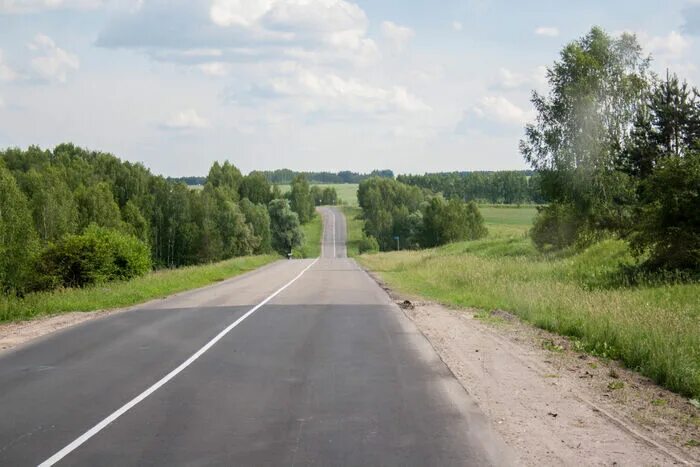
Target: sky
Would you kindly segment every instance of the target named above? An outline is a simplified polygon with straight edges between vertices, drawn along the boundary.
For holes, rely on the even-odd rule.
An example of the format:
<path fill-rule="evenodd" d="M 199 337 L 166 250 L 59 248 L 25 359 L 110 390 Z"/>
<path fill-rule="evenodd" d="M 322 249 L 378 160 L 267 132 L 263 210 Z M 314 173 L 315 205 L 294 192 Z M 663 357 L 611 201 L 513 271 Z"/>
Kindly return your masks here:
<path fill-rule="evenodd" d="M 229 160 L 245 172 L 287 167 L 295 170 L 364 171 L 389 168 L 400 174 L 460 170 L 498 170 L 527 168 L 517 148 L 525 124 L 534 117 L 530 99 L 532 90 L 547 91 L 545 73 L 565 44 L 580 37 L 597 24 L 613 35 L 631 31 L 654 60 L 653 69 L 662 74 L 667 68 L 694 84 L 700 77 L 700 3 L 692 1 L 617 1 L 361 0 L 0 0 L 0 147 L 37 145 L 50 148 L 63 142 L 112 153 L 123 159 L 144 163 L 155 173 L 172 176 L 205 175 L 213 161 Z"/>

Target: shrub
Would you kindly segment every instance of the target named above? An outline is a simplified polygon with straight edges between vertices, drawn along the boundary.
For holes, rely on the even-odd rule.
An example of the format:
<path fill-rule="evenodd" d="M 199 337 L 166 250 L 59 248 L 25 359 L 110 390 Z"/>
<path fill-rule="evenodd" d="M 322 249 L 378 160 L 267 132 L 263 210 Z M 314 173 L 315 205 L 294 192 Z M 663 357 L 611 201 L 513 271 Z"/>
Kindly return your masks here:
<path fill-rule="evenodd" d="M 645 265 L 651 269 L 684 270 L 700 271 L 700 153 L 692 153 L 684 157 L 668 157 L 644 183 L 645 201 L 640 210 L 639 220 L 633 228 L 632 244 L 639 257 L 649 252 L 649 257 Z"/>
<path fill-rule="evenodd" d="M 568 205 L 556 203 L 547 206 L 538 208 L 538 214 L 530 231 L 530 235 L 534 243 L 539 250 L 556 249 L 561 249 L 572 245 L 576 242 L 581 225 L 581 222 L 576 215 L 575 207 Z"/>
<path fill-rule="evenodd" d="M 55 244 L 50 244 L 39 256 L 36 263 L 36 277 L 33 286 L 34 290 L 50 289 L 61 287 L 78 287 L 115 280 L 127 280 L 147 273 L 151 268 L 149 247 L 134 236 L 122 233 L 116 230 L 91 225 L 82 235 L 67 235 Z"/>
<path fill-rule="evenodd" d="M 378 252 L 379 250 L 379 245 L 375 237 L 370 235 L 368 236 L 363 234 L 363 235 L 358 244 L 358 250 L 360 254 Z"/>

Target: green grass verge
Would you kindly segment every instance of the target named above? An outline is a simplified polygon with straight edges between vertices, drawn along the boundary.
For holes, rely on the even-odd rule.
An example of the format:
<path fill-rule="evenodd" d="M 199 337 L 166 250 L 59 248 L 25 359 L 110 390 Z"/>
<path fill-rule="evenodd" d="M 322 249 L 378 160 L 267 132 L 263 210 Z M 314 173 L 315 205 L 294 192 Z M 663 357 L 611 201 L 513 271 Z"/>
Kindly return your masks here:
<path fill-rule="evenodd" d="M 602 356 L 616 359 L 674 391 L 690 396 L 700 397 L 700 284 L 675 284 L 617 287 L 619 265 L 633 262 L 626 242 L 608 239 L 581 252 L 549 256 L 538 253 L 524 234 L 527 228 L 523 220 L 533 211 L 523 213 L 503 210 L 507 218 L 497 219 L 494 212 L 483 213 L 489 220 L 490 235 L 486 239 L 456 243 L 430 250 L 393 252 L 359 256 L 359 260 L 367 268 L 376 272 L 395 289 L 451 305 L 484 309 L 501 309 L 510 311 L 539 327 L 573 338 L 577 348 Z"/>
<path fill-rule="evenodd" d="M 363 211 L 359 207 L 343 206 L 342 209 L 346 219 L 347 235 L 346 245 L 348 257 L 355 257 L 359 255 L 359 242 L 362 237 L 364 221 L 359 217 Z"/>
<path fill-rule="evenodd" d="M 319 184 L 313 183 L 312 186 L 317 185 L 322 188 L 327 187 L 335 188 L 338 195 L 338 199 L 344 204 L 350 206 L 358 206 L 357 193 L 359 185 L 357 184 Z M 282 184 L 278 186 L 283 194 L 291 190 L 291 186 L 287 184 L 282 186 Z"/>
<path fill-rule="evenodd" d="M 82 312 L 125 307 L 218 282 L 255 269 L 278 259 L 278 255 L 261 255 L 235 258 L 212 264 L 156 271 L 130 281 L 109 283 L 80 289 L 68 289 L 50 292 L 43 292 L 30 294 L 21 299 L 6 296 L 0 297 L 0 322 L 25 320 L 44 315 L 75 311 Z"/>
<path fill-rule="evenodd" d="M 321 214 L 316 213 L 312 219 L 312 220 L 302 226 L 302 230 L 304 235 L 304 241 L 302 245 L 293 250 L 293 258 L 315 258 L 320 256 L 321 248 L 321 239 L 323 227 Z"/>

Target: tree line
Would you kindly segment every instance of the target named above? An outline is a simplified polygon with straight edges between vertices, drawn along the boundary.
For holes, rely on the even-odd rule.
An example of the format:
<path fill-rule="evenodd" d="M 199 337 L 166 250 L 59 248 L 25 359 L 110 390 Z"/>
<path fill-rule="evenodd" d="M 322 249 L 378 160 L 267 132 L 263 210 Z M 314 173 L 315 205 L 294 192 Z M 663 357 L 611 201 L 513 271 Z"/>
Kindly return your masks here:
<path fill-rule="evenodd" d="M 465 202 L 457 198 L 447 200 L 440 194 L 436 194 L 426 189 L 409 185 L 393 179 L 374 177 L 360 183 L 358 191 L 358 201 L 363 212 L 365 237 L 360 244 L 360 251 L 407 249 L 413 249 L 436 246 L 455 241 L 478 239 L 487 234 L 483 219 L 474 201 Z"/>
<path fill-rule="evenodd" d="M 478 203 L 515 204 L 533 203 L 540 204 L 546 202 L 539 187 L 540 178 L 539 174 L 528 171 L 477 171 L 469 172 L 429 173 L 422 175 L 397 175 L 397 181 L 442 193 L 448 199 L 457 198 L 467 201 L 473 200 Z"/>
<path fill-rule="evenodd" d="M 394 173 L 390 170 L 375 170 L 368 174 L 349 171 L 329 172 L 305 172 L 295 171 L 288 169 L 279 169 L 270 171 L 255 171 L 251 173 L 262 174 L 270 183 L 281 185 L 291 184 L 297 176 L 302 175 L 311 183 L 320 184 L 356 184 L 368 178 L 373 177 L 394 178 Z M 181 182 L 191 186 L 198 185 L 204 185 L 207 177 L 187 176 L 167 179 L 174 182 Z"/>
<path fill-rule="evenodd" d="M 0 152 L 0 288 L 5 294 L 83 285 L 117 279 L 129 279 L 155 268 L 174 267 L 218 261 L 238 256 L 276 252 L 285 254 L 304 240 L 299 226 L 312 219 L 316 202 L 305 176 L 299 175 L 293 180 L 291 192 L 284 195 L 259 172 L 243 176 L 237 168 L 228 162 L 213 164 L 200 191 L 155 175 L 142 165 L 121 160 L 110 154 L 82 149 L 71 144 L 62 144 L 49 151 L 32 146 L 25 150 L 11 148 Z M 337 194 L 322 191 L 321 201 L 337 200 Z"/>
<path fill-rule="evenodd" d="M 535 243 L 540 249 L 557 249 L 587 245 L 599 239 L 612 235 L 628 240 L 643 266 L 652 270 L 700 270 L 700 115 L 699 91 L 669 72 L 661 78 L 650 71 L 650 57 L 644 54 L 635 36 L 626 34 L 614 38 L 599 28 L 593 28 L 587 35 L 566 45 L 548 72 L 549 91 L 545 94 L 533 93 L 532 102 L 537 113 L 535 122 L 527 126 L 519 147 L 525 159 L 539 174 L 541 191 L 550 204 L 540 210 L 531 234 Z"/>

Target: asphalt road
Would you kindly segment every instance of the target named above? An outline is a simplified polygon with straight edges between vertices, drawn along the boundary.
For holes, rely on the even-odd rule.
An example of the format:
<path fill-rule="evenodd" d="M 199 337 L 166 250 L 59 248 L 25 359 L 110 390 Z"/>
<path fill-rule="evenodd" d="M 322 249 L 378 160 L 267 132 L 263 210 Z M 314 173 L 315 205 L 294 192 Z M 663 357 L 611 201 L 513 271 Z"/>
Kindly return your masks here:
<path fill-rule="evenodd" d="M 489 428 L 484 417 L 429 344 L 380 287 L 345 254 L 346 222 L 339 210 L 324 207 L 323 254 L 318 260 L 283 260 L 243 276 L 60 331 L 0 356 L 0 465 L 15 466 L 49 464 L 90 466 L 112 465 L 509 465 L 509 452 Z"/>

